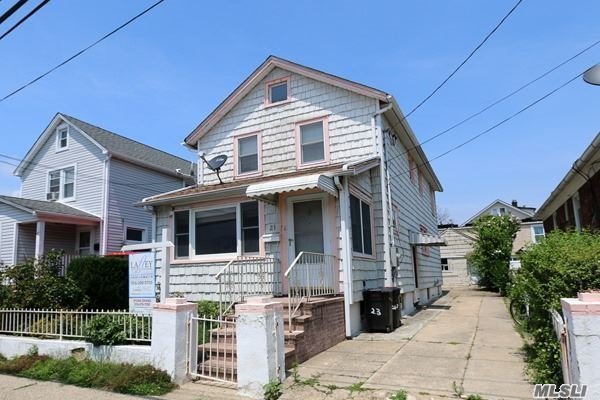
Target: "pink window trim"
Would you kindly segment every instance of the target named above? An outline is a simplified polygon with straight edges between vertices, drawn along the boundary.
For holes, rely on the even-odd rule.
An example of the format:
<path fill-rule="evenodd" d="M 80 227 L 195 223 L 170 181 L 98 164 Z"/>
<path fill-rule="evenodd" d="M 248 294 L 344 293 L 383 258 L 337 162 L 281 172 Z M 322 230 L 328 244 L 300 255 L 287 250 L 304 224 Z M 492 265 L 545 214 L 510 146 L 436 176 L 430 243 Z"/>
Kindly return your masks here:
<path fill-rule="evenodd" d="M 262 174 L 262 131 L 256 131 L 247 133 L 235 135 L 233 138 L 233 148 L 234 170 L 234 178 L 241 178 L 261 176 Z M 257 154 L 258 162 L 257 167 L 258 167 L 257 171 L 242 173 L 239 172 L 239 161 L 238 157 L 239 153 L 239 144 L 238 146 L 239 139 L 250 137 L 251 136 L 257 136 Z"/>
<path fill-rule="evenodd" d="M 297 122 L 295 126 L 295 135 L 296 163 L 297 169 L 309 168 L 315 166 L 326 165 L 330 163 L 329 131 L 328 123 L 329 116 L 323 116 Z M 301 126 L 317 122 L 323 121 L 323 131 L 324 153 L 324 160 L 307 163 L 302 163 L 301 140 L 300 130 Z"/>
<path fill-rule="evenodd" d="M 410 179 L 412 183 L 416 185 L 418 182 L 417 183 L 418 177 L 418 170 L 416 166 L 415 162 L 412 157 L 409 156 L 409 167 Z"/>
<path fill-rule="evenodd" d="M 283 104 L 287 103 L 291 101 L 291 92 L 290 88 L 291 76 L 287 76 L 285 77 L 279 78 L 265 82 L 265 87 L 264 106 L 269 107 Z M 283 82 L 287 82 L 287 99 L 282 101 L 276 102 L 271 102 L 270 97 L 270 88 Z"/>
<path fill-rule="evenodd" d="M 422 196 L 424 193 L 424 187 L 425 183 L 424 180 L 423 175 L 420 170 L 416 170 L 418 171 L 418 181 L 419 191 Z"/>

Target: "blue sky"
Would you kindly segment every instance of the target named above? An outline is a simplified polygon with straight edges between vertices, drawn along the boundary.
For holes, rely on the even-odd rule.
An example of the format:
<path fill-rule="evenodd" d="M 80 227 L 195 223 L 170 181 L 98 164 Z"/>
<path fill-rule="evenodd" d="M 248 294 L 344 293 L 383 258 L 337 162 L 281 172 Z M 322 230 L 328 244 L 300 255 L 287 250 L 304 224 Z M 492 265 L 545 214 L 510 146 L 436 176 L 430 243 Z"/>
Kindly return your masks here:
<path fill-rule="evenodd" d="M 406 113 L 410 110 L 452 71 L 511 7 L 515 1 L 390 1 L 368 2 L 340 1 L 236 1 L 204 2 L 188 0 L 168 0 L 148 14 L 65 67 L 0 104 L 0 153 L 22 157 L 56 112 L 63 112 L 192 160 L 193 155 L 178 144 L 233 88 L 270 54 L 275 55 L 385 90 L 394 95 Z M 496 198 L 539 206 L 600 129 L 600 89 L 578 80 L 550 98 L 477 141 L 432 163 L 446 190 L 438 196 L 438 207 L 447 210 L 455 222 L 462 222 Z M 597 0 L 565 1 L 525 0 L 513 15 L 462 70 L 442 90 L 408 119 L 419 140 L 428 138 L 539 75 L 600 38 L 600 4 Z M 154 2 L 150 1 L 97 0 L 93 1 L 55 0 L 0 43 L 0 98 L 89 44 Z M 503 104 L 423 147 L 430 159 L 491 126 L 600 60 L 600 45 Z M 0 163 L 0 193 L 18 193 L 19 181 L 12 176 L 12 167 Z M 12 2 L 1 2 L 1 12 Z"/>

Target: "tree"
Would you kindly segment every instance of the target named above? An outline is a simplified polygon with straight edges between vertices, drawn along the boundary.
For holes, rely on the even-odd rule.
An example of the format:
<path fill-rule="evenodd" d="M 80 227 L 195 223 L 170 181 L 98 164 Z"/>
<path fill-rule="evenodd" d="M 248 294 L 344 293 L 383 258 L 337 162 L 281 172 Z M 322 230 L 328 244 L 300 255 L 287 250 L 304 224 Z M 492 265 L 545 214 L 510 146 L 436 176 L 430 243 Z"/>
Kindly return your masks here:
<path fill-rule="evenodd" d="M 494 290 L 505 292 L 509 281 L 509 267 L 512 250 L 512 245 L 519 228 L 519 223 L 514 217 L 506 215 L 500 216 L 494 216 L 489 215 L 479 218 L 474 224 L 474 230 L 477 236 L 473 251 L 469 256 L 469 261 L 475 270 L 479 277 L 479 285 Z"/>
<path fill-rule="evenodd" d="M 451 219 L 450 214 L 447 208 L 442 209 L 438 208 L 436 213 L 437 217 L 437 221 L 438 225 L 446 225 L 453 224 L 454 222 L 452 218 Z"/>

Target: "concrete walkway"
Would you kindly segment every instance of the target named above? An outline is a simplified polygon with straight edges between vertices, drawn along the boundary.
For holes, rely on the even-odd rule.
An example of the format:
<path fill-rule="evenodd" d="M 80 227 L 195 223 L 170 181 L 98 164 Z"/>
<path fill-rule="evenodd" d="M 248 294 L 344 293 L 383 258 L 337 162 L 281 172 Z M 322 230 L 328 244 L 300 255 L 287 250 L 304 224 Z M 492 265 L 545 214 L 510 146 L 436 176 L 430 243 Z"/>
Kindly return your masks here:
<path fill-rule="evenodd" d="M 487 399 L 531 399 L 532 387 L 526 380 L 523 360 L 519 350 L 523 342 L 515 330 L 502 298 L 494 294 L 474 289 L 452 290 L 428 308 L 403 321 L 404 325 L 391 334 L 362 334 L 354 340 L 341 343 L 301 365 L 299 371 L 301 378 L 317 376 L 322 385 L 330 384 L 341 387 L 364 382 L 363 387 L 375 390 L 376 392 L 406 390 L 415 398 L 434 398 L 452 396 L 461 391 L 466 395 L 478 394 Z M 298 398 L 293 386 L 284 397 L 289 399 Z M 302 398 L 308 399 L 306 389 L 303 388 Z M 314 398 L 322 398 L 316 392 Z"/>

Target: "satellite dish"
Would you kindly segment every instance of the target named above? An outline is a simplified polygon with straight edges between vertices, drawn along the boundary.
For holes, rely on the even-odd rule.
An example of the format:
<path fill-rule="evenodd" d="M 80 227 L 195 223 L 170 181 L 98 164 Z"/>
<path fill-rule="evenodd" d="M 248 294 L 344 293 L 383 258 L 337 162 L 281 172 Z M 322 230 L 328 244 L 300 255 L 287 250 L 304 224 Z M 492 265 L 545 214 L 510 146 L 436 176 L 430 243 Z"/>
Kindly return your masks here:
<path fill-rule="evenodd" d="M 221 184 L 223 184 L 223 183 L 220 177 L 220 170 L 222 166 L 223 166 L 227 159 L 227 155 L 221 154 L 223 155 L 218 155 L 207 161 L 203 154 L 200 157 L 207 165 L 209 169 L 215 172 L 216 172 L 218 178 Z"/>
<path fill-rule="evenodd" d="M 600 85 L 600 64 L 596 64 L 596 65 L 590 68 L 584 72 L 583 77 L 584 81 L 590 84 L 595 85 Z"/>

